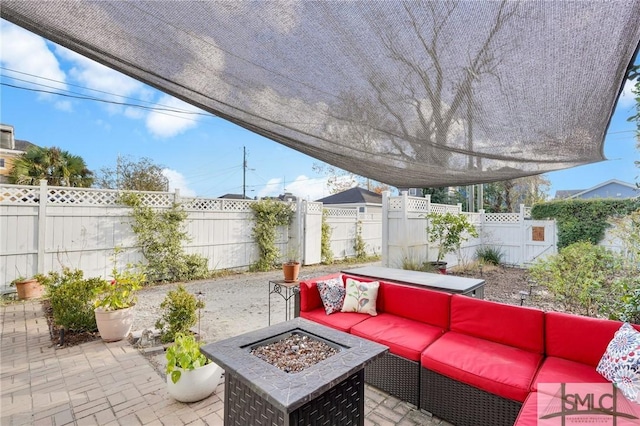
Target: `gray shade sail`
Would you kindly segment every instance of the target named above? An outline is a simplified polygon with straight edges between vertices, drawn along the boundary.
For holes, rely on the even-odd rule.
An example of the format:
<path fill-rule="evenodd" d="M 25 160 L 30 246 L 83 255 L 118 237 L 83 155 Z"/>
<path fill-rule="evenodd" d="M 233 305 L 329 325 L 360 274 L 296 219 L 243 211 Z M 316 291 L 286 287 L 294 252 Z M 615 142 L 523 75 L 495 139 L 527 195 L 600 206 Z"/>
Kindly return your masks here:
<path fill-rule="evenodd" d="M 458 2 L 338 1 L 20 1 L 2 0 L 1 17 L 247 129 L 323 161 L 358 174 L 398 187 L 440 186 L 494 181 L 530 175 L 603 160 L 604 135 L 628 68 L 635 56 L 640 38 L 640 1 L 462 1 Z"/>

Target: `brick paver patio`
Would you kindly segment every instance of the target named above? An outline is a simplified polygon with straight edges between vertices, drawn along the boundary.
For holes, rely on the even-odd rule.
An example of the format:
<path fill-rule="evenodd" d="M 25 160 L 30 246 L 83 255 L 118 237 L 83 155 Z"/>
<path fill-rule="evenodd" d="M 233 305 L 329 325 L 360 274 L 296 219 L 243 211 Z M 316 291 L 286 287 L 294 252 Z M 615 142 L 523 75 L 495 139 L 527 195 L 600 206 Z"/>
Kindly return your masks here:
<path fill-rule="evenodd" d="M 106 343 L 96 341 L 58 350 L 51 341 L 47 324 L 39 302 L 10 303 L 1 307 L 1 318 L 0 425 L 7 425 L 222 425 L 224 384 L 220 385 L 212 396 L 200 402 L 188 404 L 177 402 L 168 395 L 164 379 L 138 351 L 126 342 Z M 445 425 L 449 424 L 367 385 L 365 406 L 367 426 L 418 426 Z"/>

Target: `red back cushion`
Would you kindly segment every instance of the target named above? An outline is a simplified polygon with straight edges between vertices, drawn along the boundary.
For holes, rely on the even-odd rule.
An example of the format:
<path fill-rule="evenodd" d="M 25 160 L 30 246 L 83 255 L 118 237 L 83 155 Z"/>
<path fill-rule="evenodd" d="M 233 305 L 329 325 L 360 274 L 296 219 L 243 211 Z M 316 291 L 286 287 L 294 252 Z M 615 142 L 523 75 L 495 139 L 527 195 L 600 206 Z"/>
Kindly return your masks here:
<path fill-rule="evenodd" d="M 546 355 L 557 357 L 586 364 L 595 367 L 599 362 L 614 334 L 622 326 L 621 322 L 557 312 L 546 312 L 545 317 L 545 333 Z"/>
<path fill-rule="evenodd" d="M 384 301 L 385 299 L 384 311 L 388 313 L 436 326 L 445 330 L 449 328 L 450 301 L 451 295 L 447 293 L 403 285 L 388 283 L 384 283 L 379 290 L 379 294 L 384 293 Z"/>
<path fill-rule="evenodd" d="M 311 311 L 319 307 L 323 307 L 322 301 L 316 284 L 319 281 L 323 281 L 332 278 L 339 277 L 338 273 L 328 275 L 300 282 L 300 310 L 303 312 Z"/>
<path fill-rule="evenodd" d="M 461 295 L 453 295 L 451 299 L 451 317 L 450 326 L 451 330 L 529 351 L 542 354 L 544 350 L 544 311 L 537 309 L 505 304 L 483 300 Z"/>

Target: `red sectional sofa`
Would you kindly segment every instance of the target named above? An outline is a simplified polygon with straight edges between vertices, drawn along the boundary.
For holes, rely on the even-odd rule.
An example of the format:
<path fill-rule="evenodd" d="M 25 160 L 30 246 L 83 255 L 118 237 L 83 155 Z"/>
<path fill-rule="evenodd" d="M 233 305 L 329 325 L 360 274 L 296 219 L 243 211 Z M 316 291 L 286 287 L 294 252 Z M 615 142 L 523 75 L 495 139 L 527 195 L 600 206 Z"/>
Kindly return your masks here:
<path fill-rule="evenodd" d="M 487 301 L 398 283 L 380 281 L 376 306 L 378 315 L 338 312 L 327 315 L 315 283 L 340 276 L 333 274 L 300 282 L 300 316 L 327 326 L 384 344 L 390 349 L 386 355 L 365 368 L 365 380 L 372 385 L 428 411 L 441 418 L 458 426 L 492 426 L 507 425 L 530 426 L 537 425 L 536 394 L 541 383 L 608 383 L 595 369 L 609 342 L 623 323 Z M 369 282 L 373 279 L 342 274 L 342 284 L 349 278 Z"/>

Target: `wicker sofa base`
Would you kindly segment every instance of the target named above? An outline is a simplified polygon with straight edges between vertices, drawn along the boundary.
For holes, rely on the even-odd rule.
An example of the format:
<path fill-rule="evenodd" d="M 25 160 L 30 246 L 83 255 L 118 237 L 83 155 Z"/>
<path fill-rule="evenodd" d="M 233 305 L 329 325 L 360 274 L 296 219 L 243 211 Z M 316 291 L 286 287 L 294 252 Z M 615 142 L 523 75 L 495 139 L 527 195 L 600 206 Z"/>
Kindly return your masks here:
<path fill-rule="evenodd" d="M 388 352 L 385 355 L 377 359 L 365 367 L 365 381 L 369 384 L 418 407 L 419 402 L 420 370 L 420 366 L 418 362 L 409 360 Z"/>
<path fill-rule="evenodd" d="M 513 426 L 523 403 L 502 398 L 463 383 L 456 381 L 425 368 L 421 368 L 420 408 L 430 412 L 436 416 L 458 426 Z"/>
<path fill-rule="evenodd" d="M 224 426 L 291 426 L 295 425 L 304 426 L 364 426 L 364 371 L 360 370 L 322 394 L 292 412 L 287 414 L 256 393 L 252 387 L 230 374 L 225 374 L 225 410 Z"/>

